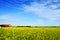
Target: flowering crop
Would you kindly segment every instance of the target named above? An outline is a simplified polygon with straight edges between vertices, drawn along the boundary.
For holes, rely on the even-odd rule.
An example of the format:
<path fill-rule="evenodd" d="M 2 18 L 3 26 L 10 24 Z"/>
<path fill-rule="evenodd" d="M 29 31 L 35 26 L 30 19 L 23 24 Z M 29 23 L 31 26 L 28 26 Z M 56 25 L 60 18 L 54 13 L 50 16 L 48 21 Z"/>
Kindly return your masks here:
<path fill-rule="evenodd" d="M 60 40 L 60 28 L 0 28 L 0 40 Z"/>

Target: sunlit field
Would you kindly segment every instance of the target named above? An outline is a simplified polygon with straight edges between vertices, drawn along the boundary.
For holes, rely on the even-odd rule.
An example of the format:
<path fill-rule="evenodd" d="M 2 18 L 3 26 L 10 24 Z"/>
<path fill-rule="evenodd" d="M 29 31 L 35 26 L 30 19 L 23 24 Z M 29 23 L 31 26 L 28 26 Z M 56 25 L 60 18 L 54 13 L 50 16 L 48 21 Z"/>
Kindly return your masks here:
<path fill-rule="evenodd" d="M 29 27 L 24 28 L 20 27 L 21 28 L 17 27 L 16 28 L 12 27 L 6 27 L 4 28 L 0 28 L 0 40 L 60 40 L 60 28 L 27 28 Z"/>

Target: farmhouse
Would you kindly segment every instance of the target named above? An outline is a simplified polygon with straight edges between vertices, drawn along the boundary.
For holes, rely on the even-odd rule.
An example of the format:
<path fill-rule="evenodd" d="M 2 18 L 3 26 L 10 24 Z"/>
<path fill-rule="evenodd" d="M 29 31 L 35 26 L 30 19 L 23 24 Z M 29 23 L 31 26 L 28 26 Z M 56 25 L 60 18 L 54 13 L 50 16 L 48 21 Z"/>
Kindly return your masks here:
<path fill-rule="evenodd" d="M 0 27 L 11 27 L 11 25 L 9 24 L 0 24 Z"/>

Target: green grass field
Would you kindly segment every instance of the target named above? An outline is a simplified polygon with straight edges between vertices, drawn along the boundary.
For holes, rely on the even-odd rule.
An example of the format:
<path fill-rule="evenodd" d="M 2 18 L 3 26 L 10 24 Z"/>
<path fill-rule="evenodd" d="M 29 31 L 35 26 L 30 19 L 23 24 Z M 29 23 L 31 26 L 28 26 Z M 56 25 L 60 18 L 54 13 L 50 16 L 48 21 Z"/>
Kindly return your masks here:
<path fill-rule="evenodd" d="M 0 28 L 0 40 L 60 40 L 60 28 L 14 28 L 11 27 L 7 28 Z"/>

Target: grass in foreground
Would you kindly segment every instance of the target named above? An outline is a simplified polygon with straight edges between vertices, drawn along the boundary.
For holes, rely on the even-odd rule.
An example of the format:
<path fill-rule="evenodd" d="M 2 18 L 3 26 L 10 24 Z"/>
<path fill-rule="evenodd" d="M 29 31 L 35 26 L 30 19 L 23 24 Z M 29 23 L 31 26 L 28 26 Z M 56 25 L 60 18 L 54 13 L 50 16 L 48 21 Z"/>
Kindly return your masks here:
<path fill-rule="evenodd" d="M 0 40 L 60 40 L 60 28 L 15 28 L 9 27 L 11 28 L 0 28 Z"/>

